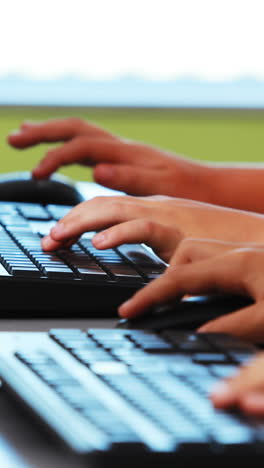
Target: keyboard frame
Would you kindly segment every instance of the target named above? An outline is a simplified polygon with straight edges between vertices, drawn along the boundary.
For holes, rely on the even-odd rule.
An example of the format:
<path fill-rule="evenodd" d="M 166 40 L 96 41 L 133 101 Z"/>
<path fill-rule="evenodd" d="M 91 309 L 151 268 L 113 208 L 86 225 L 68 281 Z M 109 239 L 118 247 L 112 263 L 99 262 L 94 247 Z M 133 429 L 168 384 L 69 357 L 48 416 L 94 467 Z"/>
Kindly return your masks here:
<path fill-rule="evenodd" d="M 196 444 L 193 446 L 190 444 L 182 450 L 169 451 L 149 451 L 140 444 L 118 446 L 112 450 L 92 450 L 89 452 L 85 451 L 79 446 L 78 437 L 76 439 L 76 445 L 69 444 L 70 440 L 67 441 L 67 427 L 52 413 L 48 414 L 48 419 L 58 424 L 58 430 L 64 434 L 66 440 L 62 439 L 61 434 L 57 434 L 47 426 L 47 411 L 44 410 L 42 400 L 39 398 L 40 394 L 34 392 L 34 388 L 22 381 L 24 377 L 29 371 L 32 378 L 31 371 L 21 363 L 13 356 L 10 356 L 14 351 L 26 349 L 33 350 L 42 346 L 46 349 L 45 344 L 49 343 L 50 349 L 54 348 L 62 356 L 67 355 L 66 363 L 69 365 L 72 359 L 70 355 L 60 347 L 57 343 L 50 340 L 47 333 L 39 332 L 25 332 L 15 333 L 1 332 L 0 337 L 2 345 L 2 349 L 0 353 L 0 371 L 3 375 L 4 387 L 17 404 L 22 405 L 26 411 L 26 415 L 38 422 L 38 426 L 48 432 L 56 442 L 59 440 L 63 445 L 64 449 L 71 454 L 76 454 L 80 457 L 85 457 L 92 461 L 106 462 L 107 461 L 124 462 L 131 455 L 134 464 L 135 461 L 142 463 L 159 462 L 166 466 L 176 458 L 183 455 L 196 456 L 247 455 L 262 455 L 264 448 L 262 444 L 256 443 L 248 444 L 237 446 L 225 446 L 225 448 L 217 445 Z M 104 383 L 98 385 L 98 379 L 90 373 L 89 377 L 83 375 L 82 381 L 87 383 L 87 387 L 95 383 L 95 391 L 102 391 Z M 35 375 L 34 378 L 38 383 L 38 387 L 43 394 L 44 401 L 47 389 L 46 385 Z M 75 370 L 75 375 L 82 374 L 83 364 L 79 363 L 79 369 Z M 18 391 L 15 390 L 15 381 L 18 381 L 20 387 Z M 74 359 L 74 367 L 76 362 Z"/>
<path fill-rule="evenodd" d="M 4 318 L 9 317 L 23 317 L 28 318 L 49 317 L 98 318 L 96 317 L 107 318 L 116 317 L 116 311 L 119 305 L 130 297 L 139 289 L 147 284 L 144 278 L 128 279 L 116 281 L 110 277 L 82 279 L 78 278 L 49 278 L 44 276 L 36 277 L 12 276 L 0 263 L 0 279 L 1 297 L 0 316 Z M 16 208 L 21 216 L 21 209 L 32 204 L 15 202 L 0 202 L 3 217 L 9 213 L 4 211 L 4 205 Z M 44 208 L 51 215 L 57 209 L 70 209 L 70 206 L 52 205 L 33 204 Z M 153 259 L 165 268 L 166 264 L 160 259 L 144 244 L 137 244 L 142 246 L 149 257 Z M 51 218 L 47 222 L 32 218 L 28 223 L 34 233 L 33 223 L 50 225 Z M 129 266 L 131 262 L 123 261 Z M 0 227 L 5 231 L 7 229 Z"/>
<path fill-rule="evenodd" d="M 136 285 L 123 284 L 112 281 L 105 282 L 93 280 L 88 281 L 84 281 L 76 279 L 72 280 L 66 280 L 43 278 L 19 278 L 0 275 L 1 300 L 0 313 L 1 318 L 15 317 L 36 318 L 58 317 L 59 318 L 113 318 L 117 317 L 117 309 L 120 304 L 125 301 L 147 283 Z M 10 295 L 14 295 L 14 291 L 20 298 L 19 307 L 10 302 Z M 102 285 L 104 290 L 102 295 Z"/>

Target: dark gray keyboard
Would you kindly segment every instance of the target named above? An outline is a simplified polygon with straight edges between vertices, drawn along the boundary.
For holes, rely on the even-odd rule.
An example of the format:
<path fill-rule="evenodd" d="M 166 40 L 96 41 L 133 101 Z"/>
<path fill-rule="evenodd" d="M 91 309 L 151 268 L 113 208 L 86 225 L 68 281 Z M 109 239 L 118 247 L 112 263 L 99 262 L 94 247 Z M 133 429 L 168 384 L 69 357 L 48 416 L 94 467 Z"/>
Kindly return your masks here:
<path fill-rule="evenodd" d="M 68 308 L 69 300 L 72 307 L 73 301 L 69 297 L 70 293 L 79 295 L 81 300 L 75 302 L 75 313 L 84 312 L 84 304 L 80 305 L 86 294 L 86 308 L 88 296 L 91 304 L 90 314 L 95 314 L 95 306 L 98 314 L 107 304 L 109 315 L 124 300 L 130 296 L 134 291 L 161 274 L 166 267 L 164 263 L 142 244 L 122 245 L 118 248 L 101 251 L 94 248 L 91 241 L 93 233 L 86 233 L 69 250 L 63 249 L 53 252 L 43 252 L 41 246 L 41 237 L 47 234 L 56 221 L 65 215 L 73 207 L 58 205 L 51 205 L 43 206 L 38 204 L 7 202 L 0 202 L 0 282 L 9 294 L 9 300 L 2 302 L 2 309 L 15 312 L 21 309 L 19 299 L 10 294 L 10 288 L 16 284 L 24 290 L 24 309 L 32 310 L 33 305 L 36 313 L 41 310 L 51 313 Z M 53 304 L 44 299 L 45 307 L 34 304 L 34 298 L 37 294 L 54 298 Z M 33 301 L 29 301 L 28 297 L 34 288 Z M 63 295 L 63 286 L 69 291 Z M 83 282 L 86 290 L 83 290 Z"/>
<path fill-rule="evenodd" d="M 0 372 L 5 385 L 32 412 L 38 415 L 42 424 L 49 428 L 52 433 L 56 433 L 73 452 L 91 456 L 131 456 L 157 460 L 165 462 L 168 456 L 172 458 L 178 455 L 226 455 L 263 454 L 263 423 L 259 420 L 248 419 L 239 413 L 215 410 L 207 396 L 219 379 L 233 374 L 239 364 L 247 362 L 256 352 L 256 347 L 222 334 L 198 334 L 170 329 L 158 333 L 144 330 L 90 329 L 86 332 L 78 329 L 53 329 L 48 333 L 1 333 Z"/>

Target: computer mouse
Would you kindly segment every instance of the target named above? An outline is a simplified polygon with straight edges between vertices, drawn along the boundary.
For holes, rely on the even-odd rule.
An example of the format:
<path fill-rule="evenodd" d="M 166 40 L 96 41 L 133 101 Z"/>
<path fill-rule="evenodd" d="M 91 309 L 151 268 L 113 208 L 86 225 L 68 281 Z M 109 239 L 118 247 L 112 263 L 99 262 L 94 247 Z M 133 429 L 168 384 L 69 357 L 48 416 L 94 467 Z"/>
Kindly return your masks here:
<path fill-rule="evenodd" d="M 26 202 L 46 204 L 75 205 L 84 200 L 82 195 L 77 188 L 74 182 L 68 177 L 58 174 L 53 174 L 50 178 L 40 180 L 34 179 L 29 171 L 25 171 L 23 172 L 15 172 L 0 174 L 0 201 L 5 201 Z"/>
<path fill-rule="evenodd" d="M 247 306 L 253 303 L 252 299 L 246 296 L 224 295 L 220 295 L 200 296 L 190 297 L 174 303 L 154 308 L 147 315 L 143 315 L 132 319 L 121 319 L 117 324 L 117 328 L 134 329 L 145 329 L 157 331 L 170 328 L 190 330 L 194 330 L 209 321 L 220 316 Z"/>

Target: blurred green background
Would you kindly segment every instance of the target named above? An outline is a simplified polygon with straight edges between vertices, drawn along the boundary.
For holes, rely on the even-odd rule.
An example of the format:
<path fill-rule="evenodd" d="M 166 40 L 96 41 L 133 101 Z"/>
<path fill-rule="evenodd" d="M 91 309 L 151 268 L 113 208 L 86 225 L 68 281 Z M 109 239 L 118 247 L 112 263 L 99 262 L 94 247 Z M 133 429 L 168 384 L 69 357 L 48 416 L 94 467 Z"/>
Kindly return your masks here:
<path fill-rule="evenodd" d="M 74 116 L 89 120 L 121 136 L 151 144 L 172 151 L 205 161 L 252 162 L 264 162 L 264 111 L 242 110 L 198 110 L 150 109 L 86 108 L 10 107 L 0 107 L 0 172 L 30 170 L 45 153 L 50 145 L 42 145 L 26 150 L 15 150 L 7 145 L 6 140 L 8 133 L 18 128 L 23 120 L 42 120 Z M 63 169 L 59 172 L 78 180 L 91 180 L 91 170 L 75 165 Z"/>

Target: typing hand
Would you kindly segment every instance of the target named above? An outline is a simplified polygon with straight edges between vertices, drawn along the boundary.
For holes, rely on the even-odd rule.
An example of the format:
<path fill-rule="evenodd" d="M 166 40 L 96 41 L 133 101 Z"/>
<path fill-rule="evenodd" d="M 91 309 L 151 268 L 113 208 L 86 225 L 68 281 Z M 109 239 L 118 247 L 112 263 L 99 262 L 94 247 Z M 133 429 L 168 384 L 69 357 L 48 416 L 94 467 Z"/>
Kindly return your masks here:
<path fill-rule="evenodd" d="M 65 217 L 60 220 L 47 237 L 43 239 L 43 249 L 48 250 L 53 250 L 60 247 L 68 246 L 86 231 L 95 231 L 105 229 L 103 233 L 94 238 L 94 245 L 98 248 L 110 248 L 123 243 L 129 243 L 144 242 L 153 247 L 157 254 L 169 262 L 171 255 L 171 245 L 175 249 L 179 241 L 187 237 L 217 239 L 232 242 L 264 242 L 264 217 L 256 214 L 216 206 L 190 200 L 172 198 L 159 196 L 147 197 L 113 196 L 115 197 L 98 197 L 80 204 L 72 209 Z M 167 228 L 166 236 L 158 225 Z M 168 237 L 170 246 L 167 253 Z M 155 233 L 159 230 L 159 234 Z"/>
<path fill-rule="evenodd" d="M 248 296 L 255 300 L 254 304 L 208 322 L 199 329 L 200 332 L 217 332 L 228 333 L 255 342 L 263 341 L 264 333 L 264 291 L 263 286 L 264 264 L 264 244 L 258 246 L 228 243 L 208 240 L 188 240 L 182 242 L 176 251 L 169 266 L 163 275 L 150 283 L 137 293 L 127 302 L 120 306 L 119 312 L 122 317 L 130 318 L 141 314 L 153 307 L 187 295 L 208 294 L 217 292 Z"/>
<path fill-rule="evenodd" d="M 8 142 L 13 146 L 19 149 L 27 148 L 43 142 L 65 142 L 62 146 L 49 150 L 42 160 L 33 171 L 34 178 L 46 178 L 62 166 L 77 163 L 89 166 L 94 166 L 94 177 L 95 181 L 110 188 L 123 191 L 130 194 L 143 196 L 147 195 L 160 194 L 190 198 L 207 201 L 209 196 L 212 177 L 216 169 L 184 158 L 174 154 L 140 143 L 125 140 L 95 125 L 76 118 L 49 120 L 45 122 L 37 123 L 23 122 L 19 131 L 9 135 Z"/>
<path fill-rule="evenodd" d="M 250 415 L 259 416 L 264 416 L 264 352 L 262 352 L 251 361 L 245 365 L 240 367 L 234 376 L 218 383 L 210 396 L 215 407 L 223 409 L 233 406 L 237 406 L 244 412 Z"/>
<path fill-rule="evenodd" d="M 80 204 L 70 211 L 65 217 L 61 219 L 51 231 L 50 234 L 42 239 L 42 245 L 43 249 L 49 251 L 61 248 L 70 247 L 84 232 L 98 230 L 108 228 L 93 237 L 92 241 L 95 247 L 99 249 L 112 248 L 125 243 L 144 243 L 152 247 L 155 252 L 163 259 L 167 262 L 169 262 L 178 244 L 182 238 L 183 234 L 178 228 L 176 223 L 172 223 L 171 213 L 169 212 L 160 216 L 163 206 L 163 201 L 167 197 L 149 197 L 143 198 L 127 197 L 113 197 L 98 197 Z"/>

